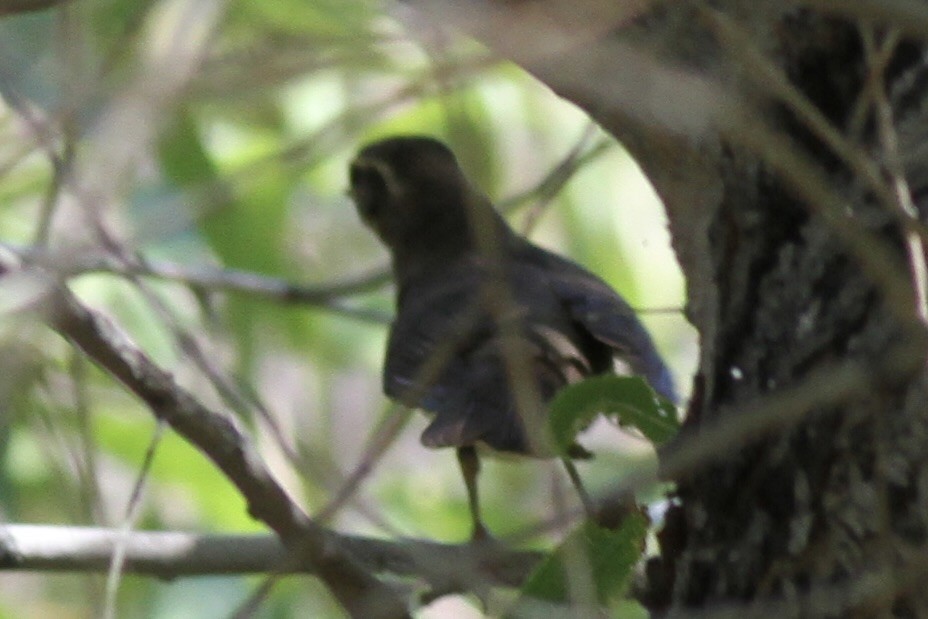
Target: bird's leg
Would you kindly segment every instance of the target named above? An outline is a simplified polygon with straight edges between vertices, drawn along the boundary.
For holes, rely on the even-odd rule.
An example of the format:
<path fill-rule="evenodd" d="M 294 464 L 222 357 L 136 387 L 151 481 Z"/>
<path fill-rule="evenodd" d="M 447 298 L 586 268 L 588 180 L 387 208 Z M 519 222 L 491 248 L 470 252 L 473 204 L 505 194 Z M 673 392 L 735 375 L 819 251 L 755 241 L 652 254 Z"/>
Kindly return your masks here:
<path fill-rule="evenodd" d="M 593 520 L 596 514 L 595 507 L 589 495 L 583 486 L 582 481 L 575 465 L 570 458 L 561 458 L 570 479 L 578 494 L 583 505 L 587 518 Z"/>
<path fill-rule="evenodd" d="M 482 521 L 480 515 L 477 485 L 477 478 L 480 468 L 480 462 L 474 446 L 457 447 L 457 454 L 460 466 L 467 490 L 469 506 L 471 514 L 473 527 L 472 534 L 472 541 L 479 541 L 489 539 L 490 535 Z"/>

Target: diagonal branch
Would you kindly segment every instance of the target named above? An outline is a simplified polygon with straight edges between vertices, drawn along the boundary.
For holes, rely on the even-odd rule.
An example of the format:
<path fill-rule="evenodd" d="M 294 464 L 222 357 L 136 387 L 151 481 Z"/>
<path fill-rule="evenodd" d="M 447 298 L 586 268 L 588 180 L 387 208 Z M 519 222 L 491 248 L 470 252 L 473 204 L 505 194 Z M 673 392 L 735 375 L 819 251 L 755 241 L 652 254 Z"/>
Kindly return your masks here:
<path fill-rule="evenodd" d="M 406 605 L 392 589 L 378 580 L 339 545 L 332 533 L 314 523 L 291 499 L 265 466 L 251 442 L 231 420 L 206 408 L 120 333 L 108 320 L 82 305 L 64 286 L 57 286 L 52 289 L 46 322 L 55 330 L 68 339 L 148 405 L 154 414 L 209 457 L 240 491 L 248 503 L 250 514 L 272 528 L 294 557 L 305 558 L 339 601 L 353 617 L 407 617 Z"/>

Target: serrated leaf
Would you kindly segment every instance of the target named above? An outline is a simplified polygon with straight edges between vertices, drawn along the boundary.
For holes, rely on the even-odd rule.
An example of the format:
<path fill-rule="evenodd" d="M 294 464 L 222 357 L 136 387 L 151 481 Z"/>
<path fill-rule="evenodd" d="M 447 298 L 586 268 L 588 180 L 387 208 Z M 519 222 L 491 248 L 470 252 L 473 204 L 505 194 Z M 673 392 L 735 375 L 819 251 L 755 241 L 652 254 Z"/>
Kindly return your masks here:
<path fill-rule="evenodd" d="M 550 406 L 549 424 L 555 443 L 563 454 L 575 441 L 577 434 L 589 425 L 598 414 L 616 417 L 620 424 L 636 428 L 654 445 L 665 443 L 676 434 L 680 425 L 675 406 L 657 395 L 641 377 L 605 375 L 592 377 L 566 387 L 557 394 Z"/>
<path fill-rule="evenodd" d="M 604 605 L 625 591 L 633 569 L 643 553 L 648 523 L 646 518 L 639 514 L 633 514 L 625 520 L 619 528 L 614 530 L 601 527 L 591 522 L 586 522 L 565 538 L 561 545 L 550 554 L 529 577 L 522 588 L 520 597 L 506 616 L 510 617 L 537 616 L 535 605 L 540 601 L 556 604 L 582 603 Z M 585 590 L 596 598 L 571 600 L 571 591 Z"/>

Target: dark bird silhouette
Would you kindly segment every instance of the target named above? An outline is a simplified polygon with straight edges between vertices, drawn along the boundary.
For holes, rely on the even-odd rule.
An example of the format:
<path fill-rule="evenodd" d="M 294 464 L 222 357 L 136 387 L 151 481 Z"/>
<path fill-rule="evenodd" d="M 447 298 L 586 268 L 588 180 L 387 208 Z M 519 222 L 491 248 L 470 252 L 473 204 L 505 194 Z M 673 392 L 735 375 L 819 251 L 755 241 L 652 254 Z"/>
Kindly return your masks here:
<path fill-rule="evenodd" d="M 623 369 L 644 377 L 662 397 L 677 401 L 672 378 L 647 333 L 627 303 L 603 281 L 576 264 L 539 247 L 514 232 L 492 206 L 491 201 L 468 181 L 449 147 L 430 137 L 410 136 L 382 140 L 364 147 L 350 166 L 350 191 L 362 219 L 390 249 L 397 288 L 396 316 L 391 328 L 383 373 L 384 392 L 391 398 L 435 415 L 420 439 L 426 447 L 456 447 L 468 491 L 475 538 L 487 535 L 479 514 L 476 483 L 479 464 L 474 446 L 485 445 L 495 450 L 543 457 L 555 455 L 547 445 L 543 422 L 546 403 L 564 386 L 595 374 Z M 578 445 L 572 455 L 585 454 Z"/>

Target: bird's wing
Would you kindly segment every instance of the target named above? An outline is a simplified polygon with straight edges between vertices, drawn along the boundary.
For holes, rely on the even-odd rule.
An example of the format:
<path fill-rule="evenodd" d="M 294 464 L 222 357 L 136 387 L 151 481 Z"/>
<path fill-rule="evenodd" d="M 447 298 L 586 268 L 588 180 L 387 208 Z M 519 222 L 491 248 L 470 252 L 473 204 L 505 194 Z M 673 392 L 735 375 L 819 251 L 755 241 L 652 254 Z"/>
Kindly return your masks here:
<path fill-rule="evenodd" d="M 521 434 L 517 427 L 511 427 L 510 399 L 505 370 L 499 361 L 496 330 L 492 321 L 476 307 L 479 285 L 476 275 L 464 269 L 461 273 L 450 273 L 438 280 L 416 282 L 401 291 L 399 309 L 390 333 L 383 375 L 384 392 L 392 398 L 434 414 L 434 419 L 422 436 L 422 442 L 428 447 L 462 446 L 485 440 L 500 450 L 521 451 Z"/>
<path fill-rule="evenodd" d="M 570 261 L 528 243 L 524 251 L 524 259 L 541 270 L 573 321 L 597 340 L 608 346 L 621 361 L 628 364 L 633 372 L 647 379 L 656 392 L 673 402 L 677 401 L 673 378 L 657 351 L 649 335 L 628 304 L 604 282 L 581 267 Z"/>
<path fill-rule="evenodd" d="M 442 282 L 420 282 L 401 292 L 400 309 L 391 331 L 384 368 L 384 390 L 390 397 L 435 414 L 433 421 L 423 433 L 422 442 L 429 447 L 462 446 L 482 442 L 499 451 L 530 452 L 512 387 L 502 342 L 503 332 L 487 312 L 477 307 L 479 275 L 469 280 L 469 271 L 442 278 Z M 525 351 L 526 374 L 532 377 L 539 401 L 546 402 L 567 382 L 565 365 L 576 363 L 575 358 L 582 356 L 568 338 L 550 334 L 544 325 L 533 325 L 530 320 L 520 341 Z M 542 407 L 523 414 L 544 415 Z"/>
<path fill-rule="evenodd" d="M 505 368 L 501 360 L 496 336 L 477 328 L 468 329 L 463 320 L 442 320 L 447 314 L 423 315 L 409 314 L 395 324 L 391 334 L 384 371 L 384 391 L 391 397 L 434 414 L 434 418 L 421 437 L 422 443 L 432 448 L 470 445 L 481 440 L 500 451 L 526 451 L 525 442 L 512 401 Z"/>

